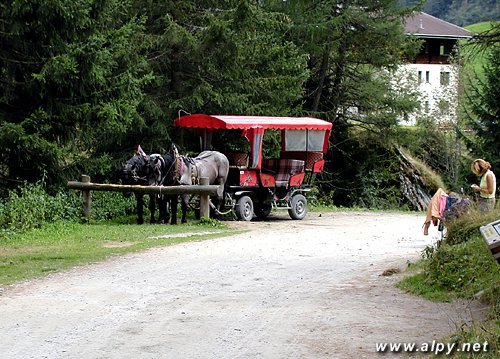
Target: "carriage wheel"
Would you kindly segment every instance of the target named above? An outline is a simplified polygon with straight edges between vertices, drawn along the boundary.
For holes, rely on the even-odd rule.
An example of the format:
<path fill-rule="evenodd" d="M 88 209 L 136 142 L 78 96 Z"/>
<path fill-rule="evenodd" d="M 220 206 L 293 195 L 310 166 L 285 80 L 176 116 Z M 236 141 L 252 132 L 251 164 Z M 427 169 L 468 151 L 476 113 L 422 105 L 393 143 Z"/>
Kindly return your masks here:
<path fill-rule="evenodd" d="M 293 196 L 291 202 L 291 207 L 288 211 L 289 214 L 292 219 L 297 220 L 301 220 L 306 216 L 307 212 L 307 201 L 305 197 L 301 194 L 296 194 L 298 195 Z"/>
<path fill-rule="evenodd" d="M 253 216 L 253 203 L 250 197 L 248 196 L 242 196 L 242 197 L 238 199 L 235 209 L 236 215 L 239 220 L 249 221 L 252 220 Z"/>
<path fill-rule="evenodd" d="M 270 204 L 259 204 L 255 206 L 255 213 L 258 218 L 262 219 L 266 219 L 270 214 L 272 210 L 272 205 Z"/>

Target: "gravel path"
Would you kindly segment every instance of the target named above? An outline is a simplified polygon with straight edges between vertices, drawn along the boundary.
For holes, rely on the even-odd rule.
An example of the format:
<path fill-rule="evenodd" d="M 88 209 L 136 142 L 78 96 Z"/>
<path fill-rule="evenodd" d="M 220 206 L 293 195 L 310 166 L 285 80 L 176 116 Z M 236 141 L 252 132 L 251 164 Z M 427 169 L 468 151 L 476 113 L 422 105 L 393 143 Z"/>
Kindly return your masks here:
<path fill-rule="evenodd" d="M 437 234 L 432 227 L 430 236 L 422 236 L 423 215 L 392 213 L 311 213 L 302 221 L 290 221 L 284 213 L 277 213 L 267 222 L 228 222 L 237 229 L 248 228 L 249 232 L 219 239 L 186 243 L 114 258 L 102 263 L 78 268 L 7 288 L 0 296 L 0 351 L 2 358 L 321 358 L 374 358 L 376 342 L 430 342 L 438 340 L 467 321 L 481 314 L 476 303 L 433 303 L 401 292 L 393 286 L 402 275 L 381 276 L 386 269 L 405 269 L 407 262 L 416 260 L 423 248 L 436 240 Z"/>

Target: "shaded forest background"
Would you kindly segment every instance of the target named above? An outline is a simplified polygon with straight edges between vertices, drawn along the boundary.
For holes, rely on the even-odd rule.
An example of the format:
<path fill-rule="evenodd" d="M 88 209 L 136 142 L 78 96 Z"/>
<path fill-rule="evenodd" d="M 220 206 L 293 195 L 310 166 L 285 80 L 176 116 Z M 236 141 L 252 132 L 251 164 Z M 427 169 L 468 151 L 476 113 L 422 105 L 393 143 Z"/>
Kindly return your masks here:
<path fill-rule="evenodd" d="M 462 27 L 480 22 L 499 21 L 500 19 L 500 8 L 498 0 L 428 0 L 424 2 L 422 9 L 424 12 Z M 401 0 L 401 5 L 414 5 L 418 3 L 418 1 L 412 0 Z"/>
<path fill-rule="evenodd" d="M 414 89 L 394 85 L 394 69 L 406 58 L 412 58 L 421 44 L 403 33 L 402 21 L 409 13 L 438 2 L 403 4 L 396 0 L 293 1 L 91 0 L 16 0 L 0 5 L 0 196 L 4 196 L 26 182 L 42 182 L 49 194 L 63 190 L 67 180 L 79 178 L 82 173 L 90 174 L 94 181 L 117 182 L 124 161 L 132 156 L 139 143 L 148 153 L 166 151 L 172 142 L 178 143 L 186 153 L 197 153 L 191 134 L 173 128 L 172 122 L 181 112 L 195 113 L 288 116 L 308 115 L 325 119 L 334 125 L 324 174 L 317 180 L 319 198 L 326 204 L 380 208 L 412 207 L 401 185 L 402 155 L 423 166 L 414 174 L 429 193 L 441 185 L 456 190 L 471 181 L 468 164 L 472 156 L 486 156 L 496 165 L 500 164 L 492 154 L 499 151 L 495 126 L 495 93 L 484 90 L 494 85 L 497 47 L 488 45 L 491 80 L 471 81 L 470 98 L 478 101 L 463 109 L 461 125 L 452 132 L 441 132 L 430 118 L 420 118 L 416 127 L 406 128 L 399 126 L 399 119 L 418 109 L 419 103 Z M 275 148 L 276 138 L 266 138 L 265 150 L 269 156 Z M 238 140 L 225 138 L 219 150 L 228 150 Z M 474 21 L 487 18 L 485 1 L 475 7 L 485 12 Z M 449 16 L 461 1 L 443 7 Z M 491 8 L 492 19 L 498 9 L 495 1 Z M 462 132 L 474 126 L 476 132 Z"/>

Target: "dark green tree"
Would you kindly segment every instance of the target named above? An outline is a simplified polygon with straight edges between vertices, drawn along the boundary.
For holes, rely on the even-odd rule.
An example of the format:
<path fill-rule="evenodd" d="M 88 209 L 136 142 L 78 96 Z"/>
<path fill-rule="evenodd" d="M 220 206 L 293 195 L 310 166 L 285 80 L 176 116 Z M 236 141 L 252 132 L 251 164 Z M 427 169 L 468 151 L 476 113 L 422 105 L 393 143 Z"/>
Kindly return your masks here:
<path fill-rule="evenodd" d="M 468 122 L 474 131 L 474 137 L 467 136 L 469 147 L 475 157 L 482 157 L 489 161 L 496 170 L 500 169 L 500 89 L 498 85 L 498 80 L 500 77 L 500 42 L 490 42 L 486 54 L 486 61 L 484 67 L 484 79 L 476 79 L 476 82 L 469 87 L 467 93 L 467 102 L 465 108 L 465 112 L 467 116 Z"/>
<path fill-rule="evenodd" d="M 178 112 L 224 114 L 286 115 L 293 112 L 294 105 L 300 104 L 308 74 L 306 54 L 302 53 L 297 46 L 283 35 L 290 30 L 291 23 L 283 14 L 268 12 L 253 1 L 166 1 L 137 2 L 137 9 L 147 16 L 146 29 L 153 39 L 153 47 L 148 57 L 156 78 L 148 88 L 148 95 L 144 103 L 145 117 L 149 124 L 158 133 L 165 130 L 169 133 L 164 137 L 164 145 L 168 146 L 169 139 L 187 145 L 194 141 L 182 140 L 183 135 L 171 127 Z"/>
<path fill-rule="evenodd" d="M 373 132 L 374 136 L 360 136 L 364 138 L 377 139 L 378 143 L 372 145 L 385 153 L 384 146 L 390 146 L 393 139 L 393 129 L 398 125 L 398 120 L 414 110 L 417 104 L 412 90 L 406 93 L 397 86 L 399 82 L 395 71 L 403 58 L 412 56 L 418 48 L 412 39 L 405 34 L 402 25 L 404 17 L 415 9 L 398 7 L 398 2 L 393 0 L 375 1 L 340 0 L 317 1 L 292 1 L 280 2 L 279 9 L 289 15 L 293 21 L 293 27 L 290 36 L 308 55 L 311 75 L 307 84 L 304 109 L 311 114 L 331 121 L 334 125 L 331 141 L 330 164 L 327 175 L 323 179 L 323 191 L 334 192 L 334 199 L 341 199 L 336 203 L 353 204 L 346 199 L 353 183 L 357 183 L 366 159 L 377 156 L 363 155 L 358 152 L 367 148 L 355 138 L 363 131 Z M 271 7 L 273 2 L 266 2 Z"/>
<path fill-rule="evenodd" d="M 15 0 L 0 4 L 0 126 L 0 143 L 3 149 L 0 158 L 0 180 L 2 184 L 10 186 L 18 181 L 38 181 L 45 175 L 49 182 L 58 182 L 69 176 L 75 176 L 83 171 L 95 174 L 104 174 L 111 168 L 112 162 L 109 155 L 115 146 L 119 145 L 129 129 L 142 121 L 137 109 L 144 96 L 143 87 L 153 79 L 143 52 L 148 43 L 145 39 L 142 18 L 131 16 L 129 0 L 53 0 L 39 0 L 27 1 Z"/>

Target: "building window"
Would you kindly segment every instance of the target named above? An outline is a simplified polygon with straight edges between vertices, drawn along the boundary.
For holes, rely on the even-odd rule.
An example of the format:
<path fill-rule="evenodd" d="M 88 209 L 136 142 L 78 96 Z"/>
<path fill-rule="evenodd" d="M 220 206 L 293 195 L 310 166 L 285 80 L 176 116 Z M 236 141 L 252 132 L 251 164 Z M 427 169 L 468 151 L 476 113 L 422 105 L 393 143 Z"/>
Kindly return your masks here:
<path fill-rule="evenodd" d="M 450 72 L 442 71 L 440 74 L 440 84 L 441 86 L 445 86 L 449 85 L 450 81 Z"/>
<path fill-rule="evenodd" d="M 423 76 L 422 78 L 423 72 L 419 70 L 418 73 L 418 79 L 417 77 L 418 83 L 421 83 L 423 80 Z"/>
<path fill-rule="evenodd" d="M 449 56 L 451 51 L 451 46 L 447 44 L 440 44 L 439 48 L 439 52 L 440 56 Z"/>
<path fill-rule="evenodd" d="M 426 83 L 429 83 L 430 81 L 430 71 L 426 71 Z"/>
<path fill-rule="evenodd" d="M 441 114 L 444 115 L 449 115 L 450 111 L 450 104 L 448 101 L 444 100 L 440 100 L 437 105 Z"/>
<path fill-rule="evenodd" d="M 430 101 L 425 101 L 424 104 L 424 111 L 428 113 L 430 109 L 429 102 Z"/>

